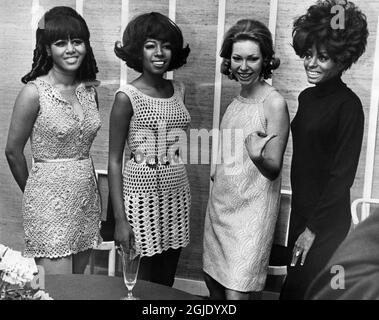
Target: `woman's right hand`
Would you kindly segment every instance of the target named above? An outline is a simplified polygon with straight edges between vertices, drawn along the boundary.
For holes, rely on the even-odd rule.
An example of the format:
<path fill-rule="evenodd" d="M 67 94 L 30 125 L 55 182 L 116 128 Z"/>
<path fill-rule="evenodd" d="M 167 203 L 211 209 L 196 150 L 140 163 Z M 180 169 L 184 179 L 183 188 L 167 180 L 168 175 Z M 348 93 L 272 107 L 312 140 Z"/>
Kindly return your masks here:
<path fill-rule="evenodd" d="M 121 220 L 123 221 L 116 221 L 115 226 L 114 238 L 115 240 L 116 245 L 122 245 L 126 247 L 126 248 L 130 248 L 134 246 L 135 242 L 135 238 L 134 233 L 130 225 L 126 220 Z"/>
<path fill-rule="evenodd" d="M 277 136 L 276 134 L 267 135 L 266 133 L 258 131 L 253 131 L 255 132 L 250 133 L 245 140 L 245 144 L 249 157 L 254 161 L 258 161 L 262 160 L 262 155 L 264 150 L 266 146 L 269 141 Z"/>

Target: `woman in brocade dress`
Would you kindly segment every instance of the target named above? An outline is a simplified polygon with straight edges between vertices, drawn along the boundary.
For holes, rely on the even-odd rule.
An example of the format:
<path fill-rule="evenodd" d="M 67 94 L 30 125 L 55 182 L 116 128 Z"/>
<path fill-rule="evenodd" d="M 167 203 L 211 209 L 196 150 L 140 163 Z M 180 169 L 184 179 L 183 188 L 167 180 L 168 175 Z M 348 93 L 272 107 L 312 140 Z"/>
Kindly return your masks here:
<path fill-rule="evenodd" d="M 220 127 L 220 156 L 221 163 L 217 164 L 214 176 L 214 182 L 207 208 L 204 231 L 203 268 L 211 299 L 238 299 L 259 298 L 265 284 L 270 253 L 279 207 L 280 197 L 282 161 L 287 142 L 289 129 L 289 117 L 286 102 L 279 92 L 265 81 L 279 65 L 279 59 L 275 58 L 271 33 L 265 25 L 255 20 L 245 19 L 239 21 L 226 33 L 220 55 L 225 59 L 221 71 L 232 79 L 237 80 L 241 87 L 240 93 L 229 105 L 223 117 Z"/>

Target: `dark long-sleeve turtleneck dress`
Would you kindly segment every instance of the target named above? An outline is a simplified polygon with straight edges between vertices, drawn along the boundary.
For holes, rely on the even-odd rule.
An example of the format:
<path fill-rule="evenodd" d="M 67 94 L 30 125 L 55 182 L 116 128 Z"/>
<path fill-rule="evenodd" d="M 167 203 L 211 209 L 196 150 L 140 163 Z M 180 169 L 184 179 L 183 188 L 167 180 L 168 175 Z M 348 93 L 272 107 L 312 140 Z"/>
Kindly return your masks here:
<path fill-rule="evenodd" d="M 350 204 L 350 189 L 354 181 L 362 143 L 364 124 L 364 116 L 361 102 L 357 95 L 346 86 L 338 76 L 325 82 L 304 90 L 299 96 L 299 105 L 297 113 L 291 124 L 291 128 L 293 140 L 293 155 L 291 169 L 292 203 L 288 248 L 288 275 L 281 294 L 281 299 L 303 299 L 306 291 L 310 283 L 327 262 L 349 231 L 351 221 Z M 315 240 L 308 254 L 304 265 L 300 267 L 300 260 L 294 268 L 290 266 L 294 244 L 299 236 L 307 228 L 315 234 Z"/>

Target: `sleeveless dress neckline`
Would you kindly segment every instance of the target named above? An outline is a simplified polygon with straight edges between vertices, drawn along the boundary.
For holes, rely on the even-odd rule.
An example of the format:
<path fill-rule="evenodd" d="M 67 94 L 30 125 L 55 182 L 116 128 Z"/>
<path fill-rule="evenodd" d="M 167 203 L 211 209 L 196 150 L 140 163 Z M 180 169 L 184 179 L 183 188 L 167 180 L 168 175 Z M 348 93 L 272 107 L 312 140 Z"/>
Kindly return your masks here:
<path fill-rule="evenodd" d="M 85 110 L 80 102 L 80 99 L 78 93 L 82 88 L 86 88 L 83 82 L 80 82 L 77 87 L 76 85 L 75 91 L 75 95 L 79 103 L 79 104 L 82 108 L 83 114 L 83 118 L 79 118 L 81 117 L 75 112 L 73 104 L 68 101 L 64 98 L 60 92 L 53 84 L 48 81 L 43 79 L 39 77 L 35 79 L 43 82 L 50 86 L 52 90 L 58 98 L 73 108 L 73 112 L 72 113 L 77 121 L 81 123 L 85 120 L 86 114 Z"/>
<path fill-rule="evenodd" d="M 241 94 L 238 95 L 235 99 L 236 99 L 243 103 L 254 104 L 263 103 L 270 94 L 272 92 L 276 90 L 274 87 L 270 86 L 264 91 L 264 92 L 261 97 L 255 98 L 249 98 L 241 96 Z"/>
<path fill-rule="evenodd" d="M 173 92 L 172 96 L 166 98 L 160 97 L 153 97 L 151 96 L 146 94 L 138 88 L 131 84 L 127 84 L 127 86 L 129 86 L 139 93 L 141 95 L 146 97 L 147 98 L 152 99 L 165 101 L 172 100 L 176 98 L 176 90 L 177 92 L 176 86 L 174 81 L 171 82 L 173 88 Z"/>

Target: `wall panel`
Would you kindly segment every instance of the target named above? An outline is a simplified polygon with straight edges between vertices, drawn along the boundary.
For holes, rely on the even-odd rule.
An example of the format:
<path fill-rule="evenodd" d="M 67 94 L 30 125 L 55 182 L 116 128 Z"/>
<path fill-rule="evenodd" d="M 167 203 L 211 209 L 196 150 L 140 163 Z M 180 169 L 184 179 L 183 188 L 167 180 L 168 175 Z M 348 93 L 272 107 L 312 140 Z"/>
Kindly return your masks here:
<path fill-rule="evenodd" d="M 46 11 L 56 6 L 67 6 L 71 7 L 75 9 L 76 7 L 76 1 L 74 0 L 39 0 L 39 3 L 41 7 L 43 7 L 45 11 Z"/>
<path fill-rule="evenodd" d="M 291 121 L 296 113 L 297 107 L 297 98 L 300 92 L 307 87 L 307 82 L 302 62 L 302 60 L 294 54 L 294 51 L 291 46 L 292 40 L 291 34 L 294 17 L 298 16 L 304 13 L 306 9 L 313 1 L 304 1 L 300 2 L 295 0 L 281 0 L 278 4 L 278 12 L 276 33 L 275 46 L 276 55 L 281 61 L 280 67 L 274 71 L 273 78 L 273 84 L 286 100 L 288 105 Z M 290 189 L 290 182 L 289 177 L 292 149 L 292 139 L 290 135 L 284 159 L 283 170 L 282 174 L 283 178 L 282 187 L 286 189 Z"/>
<path fill-rule="evenodd" d="M 113 50 L 115 42 L 120 40 L 121 12 L 121 0 L 105 1 L 107 0 L 84 0 L 83 15 L 87 23 L 91 33 L 91 43 L 97 63 L 99 71 L 97 78 L 101 83 L 97 89 L 99 101 L 99 106 L 102 122 L 102 126 L 93 144 L 91 151 L 93 156 L 96 169 L 107 169 L 109 117 L 114 97 L 114 92 L 119 88 L 120 70 L 120 63 Z"/>
<path fill-rule="evenodd" d="M 372 0 L 370 1 L 365 1 L 365 5 L 361 9 L 368 13 L 370 30 L 370 39 L 368 45 L 370 49 L 370 57 L 368 57 L 366 63 L 366 67 L 368 71 L 371 76 L 373 71 L 377 72 L 376 76 L 378 76 L 379 70 L 373 70 L 373 65 L 375 45 L 375 40 L 378 36 L 379 29 L 377 29 L 379 16 L 379 2 Z M 379 198 L 379 132 L 378 128 L 379 122 L 379 117 L 377 120 L 377 130 L 375 150 L 374 169 L 372 189 L 372 198 Z M 367 100 L 370 104 L 371 85 L 369 87 L 365 87 L 367 91 Z M 379 87 L 373 89 L 379 92 Z M 368 112 L 365 120 L 368 121 Z M 377 47 L 375 51 L 379 51 L 379 47 Z M 360 85 L 364 86 L 364 82 Z"/>
<path fill-rule="evenodd" d="M 0 53 L 0 61 L 2 68 L 0 75 L 0 187 L 0 243 L 11 246 L 17 249 L 23 249 L 22 226 L 21 199 L 22 195 L 10 172 L 4 153 L 7 136 L 13 105 L 17 96 L 23 85 L 20 79 L 31 69 L 35 37 L 31 27 L 31 17 L 32 1 L 12 0 L 3 0 L 0 10 L 1 32 Z M 28 143 L 26 147 L 26 154 L 30 154 L 30 147 Z"/>
<path fill-rule="evenodd" d="M 186 104 L 191 116 L 191 128 L 210 130 L 212 128 L 213 108 L 214 82 L 215 54 L 217 31 L 217 23 L 218 1 L 214 0 L 205 0 L 197 3 L 183 0 L 177 0 L 176 21 L 182 30 L 185 42 L 190 45 L 191 52 L 186 65 L 174 72 L 174 79 L 185 82 L 186 88 Z M 204 218 L 209 192 L 209 164 L 188 164 L 187 168 L 191 189 L 192 204 L 191 211 L 191 241 L 189 246 L 183 249 L 178 268 L 177 276 L 188 278 L 202 279 L 202 246 Z M 204 148 L 201 152 L 207 151 Z M 197 149 L 200 150 L 200 144 Z"/>
<path fill-rule="evenodd" d="M 343 78 L 346 84 L 358 95 L 362 102 L 365 115 L 365 128 L 363 142 L 359 164 L 351 194 L 351 199 L 354 199 L 362 197 L 363 191 L 366 160 L 367 138 L 370 110 L 371 88 L 373 76 L 373 72 L 375 48 L 375 41 L 377 34 L 377 26 L 379 15 L 379 2 L 375 0 L 356 0 L 355 3 L 365 13 L 367 17 L 369 32 L 370 32 L 366 49 L 366 51 L 359 60 L 357 64 L 353 65 L 351 69 L 347 71 Z M 373 197 L 375 194 L 375 186 L 373 189 Z"/>

